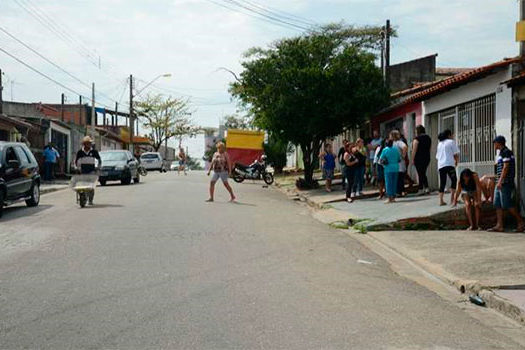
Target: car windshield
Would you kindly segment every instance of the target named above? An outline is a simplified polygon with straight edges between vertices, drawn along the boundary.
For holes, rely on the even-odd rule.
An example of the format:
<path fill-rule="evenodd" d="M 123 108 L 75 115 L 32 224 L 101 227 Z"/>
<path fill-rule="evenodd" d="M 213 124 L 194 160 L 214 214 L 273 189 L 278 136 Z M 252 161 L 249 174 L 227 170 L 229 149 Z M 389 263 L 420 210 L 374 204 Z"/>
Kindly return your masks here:
<path fill-rule="evenodd" d="M 125 153 L 123 152 L 101 152 L 101 154 L 100 155 L 103 162 L 106 161 L 126 161 L 127 159 L 127 157 Z"/>
<path fill-rule="evenodd" d="M 145 154 L 141 156 L 141 159 L 159 159 L 159 155 L 157 154 Z"/>

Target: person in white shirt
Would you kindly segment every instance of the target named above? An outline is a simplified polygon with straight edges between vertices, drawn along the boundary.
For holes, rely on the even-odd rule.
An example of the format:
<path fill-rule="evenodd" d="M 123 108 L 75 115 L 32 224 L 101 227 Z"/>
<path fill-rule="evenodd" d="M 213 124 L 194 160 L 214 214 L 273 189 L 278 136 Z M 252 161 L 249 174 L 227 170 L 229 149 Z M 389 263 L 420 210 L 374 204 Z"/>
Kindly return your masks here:
<path fill-rule="evenodd" d="M 455 141 L 454 142 L 452 131 L 447 129 L 438 136 L 439 142 L 437 149 L 436 158 L 438 162 L 438 168 L 440 179 L 439 198 L 441 207 L 448 204 L 444 200 L 444 195 L 447 179 L 448 176 L 451 181 L 451 203 L 453 203 L 456 188 L 457 180 L 456 168 L 459 160 L 460 151 Z"/>

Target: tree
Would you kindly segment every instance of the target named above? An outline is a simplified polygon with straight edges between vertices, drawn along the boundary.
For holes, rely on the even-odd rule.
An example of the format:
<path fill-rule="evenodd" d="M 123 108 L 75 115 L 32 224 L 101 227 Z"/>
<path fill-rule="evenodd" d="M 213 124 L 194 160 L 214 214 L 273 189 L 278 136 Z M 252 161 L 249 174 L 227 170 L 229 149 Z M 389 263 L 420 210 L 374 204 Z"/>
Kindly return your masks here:
<path fill-rule="evenodd" d="M 194 126 L 189 116 L 191 115 L 189 107 L 189 101 L 182 99 L 168 97 L 159 94 L 155 95 L 149 95 L 135 104 L 137 114 L 142 121 L 145 127 L 150 130 L 149 136 L 152 140 L 154 149 L 158 151 L 162 144 L 174 137 L 181 137 L 187 135 L 192 135 L 198 128 Z"/>
<path fill-rule="evenodd" d="M 252 127 L 252 122 L 250 117 L 248 116 L 240 116 L 236 114 L 232 114 L 224 117 L 224 124 L 227 130 L 228 129 L 251 129 Z"/>
<path fill-rule="evenodd" d="M 291 144 L 287 141 L 275 136 L 275 134 L 270 134 L 268 138 L 268 142 L 264 144 L 264 152 L 268 159 L 268 163 L 272 165 L 276 173 L 281 173 L 287 162 L 287 157 L 292 151 Z"/>
<path fill-rule="evenodd" d="M 351 128 L 360 126 L 370 115 L 387 105 L 389 94 L 383 83 L 381 71 L 375 64 L 376 56 L 374 52 L 380 44 L 381 36 L 381 27 L 368 27 L 358 28 L 345 26 L 341 24 L 333 24 L 300 36 L 280 40 L 272 44 L 267 48 L 253 48 L 247 52 L 242 63 L 243 71 L 230 86 L 230 92 L 250 114 L 253 118 L 255 126 L 262 128 L 298 146 L 302 149 L 306 184 L 313 185 L 314 164 L 324 140 L 337 135 L 346 127 Z"/>

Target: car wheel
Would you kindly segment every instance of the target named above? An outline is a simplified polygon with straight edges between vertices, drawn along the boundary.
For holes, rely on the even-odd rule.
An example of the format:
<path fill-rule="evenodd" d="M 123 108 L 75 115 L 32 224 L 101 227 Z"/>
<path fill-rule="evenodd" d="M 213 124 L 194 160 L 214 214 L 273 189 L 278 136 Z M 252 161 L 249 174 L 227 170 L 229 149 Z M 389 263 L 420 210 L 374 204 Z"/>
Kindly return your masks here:
<path fill-rule="evenodd" d="M 133 181 L 134 181 L 135 184 L 138 184 L 140 181 L 140 174 L 137 173 L 137 174 Z"/>
<path fill-rule="evenodd" d="M 3 210 L 4 204 L 4 191 L 0 189 L 0 217 L 2 217 Z"/>
<path fill-rule="evenodd" d="M 106 186 L 107 182 L 107 180 L 99 180 L 101 186 Z"/>
<path fill-rule="evenodd" d="M 38 206 L 40 199 L 40 191 L 39 184 L 35 182 L 34 182 L 31 188 L 30 198 L 27 200 L 26 201 L 26 205 L 29 207 L 34 207 Z"/>
<path fill-rule="evenodd" d="M 131 176 L 130 178 L 126 178 L 121 180 L 121 184 L 124 185 L 130 185 L 131 183 Z"/>

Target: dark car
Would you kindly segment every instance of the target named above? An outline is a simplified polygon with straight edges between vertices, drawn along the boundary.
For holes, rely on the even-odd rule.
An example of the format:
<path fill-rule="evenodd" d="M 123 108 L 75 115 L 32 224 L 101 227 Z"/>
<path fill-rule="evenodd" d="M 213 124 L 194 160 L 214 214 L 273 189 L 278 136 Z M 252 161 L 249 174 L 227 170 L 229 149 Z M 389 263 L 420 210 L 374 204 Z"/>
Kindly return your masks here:
<path fill-rule="evenodd" d="M 39 204 L 40 196 L 40 183 L 39 166 L 34 156 L 24 143 L 6 142 L 0 141 L 0 215 L 1 217 L 3 207 L 21 201 L 25 201 L 28 207 L 34 207 Z"/>
<path fill-rule="evenodd" d="M 138 172 L 138 161 L 133 157 L 132 153 L 126 150 L 115 150 L 113 151 L 101 151 L 100 155 L 102 162 L 101 173 L 100 171 L 99 181 L 102 186 L 106 185 L 107 181 L 120 181 L 124 185 L 129 185 L 133 179 L 134 183 L 139 183 L 140 175 Z"/>

